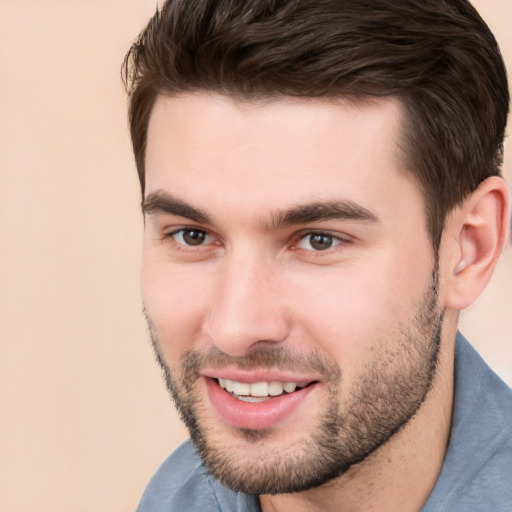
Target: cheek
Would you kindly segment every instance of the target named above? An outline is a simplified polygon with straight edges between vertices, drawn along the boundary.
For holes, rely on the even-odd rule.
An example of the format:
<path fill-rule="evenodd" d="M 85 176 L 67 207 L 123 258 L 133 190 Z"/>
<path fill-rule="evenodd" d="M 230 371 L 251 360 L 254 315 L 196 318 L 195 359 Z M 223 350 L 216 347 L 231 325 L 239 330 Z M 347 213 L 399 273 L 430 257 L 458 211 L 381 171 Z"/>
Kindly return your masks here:
<path fill-rule="evenodd" d="M 421 270 L 414 265 L 406 268 L 398 255 L 386 261 L 385 257 L 379 259 L 380 264 L 362 265 L 334 273 L 317 282 L 313 282 L 304 275 L 295 282 L 294 291 L 295 311 L 306 337 L 314 342 L 317 346 L 321 350 L 343 370 L 346 379 L 353 380 L 362 371 L 368 361 L 372 359 L 380 352 L 393 348 L 402 328 L 414 322 L 414 316 L 418 303 L 422 300 L 424 292 L 430 281 L 430 264 L 423 264 Z"/>
<path fill-rule="evenodd" d="M 367 353 L 373 350 L 377 339 L 381 337 L 380 331 L 384 328 L 383 324 L 387 316 L 386 312 L 389 305 L 389 301 L 384 300 L 382 290 L 375 287 L 361 279 L 356 281 L 345 278 L 341 280 L 333 280 L 323 284 L 322 290 L 312 294 L 308 290 L 307 283 L 296 289 L 296 312 L 301 318 L 300 323 L 307 339 L 313 340 L 318 349 L 324 351 L 329 359 L 334 360 L 339 367 L 343 369 L 345 376 L 353 372 L 356 373 L 367 358 Z"/>
<path fill-rule="evenodd" d="M 163 355 L 183 353 L 190 345 L 191 340 L 199 336 L 200 332 L 205 291 L 201 286 L 201 280 L 183 269 L 178 269 L 172 265 L 152 260 L 149 256 L 144 255 L 141 276 L 142 297 L 146 314 L 150 321 L 153 334 L 157 336 Z"/>

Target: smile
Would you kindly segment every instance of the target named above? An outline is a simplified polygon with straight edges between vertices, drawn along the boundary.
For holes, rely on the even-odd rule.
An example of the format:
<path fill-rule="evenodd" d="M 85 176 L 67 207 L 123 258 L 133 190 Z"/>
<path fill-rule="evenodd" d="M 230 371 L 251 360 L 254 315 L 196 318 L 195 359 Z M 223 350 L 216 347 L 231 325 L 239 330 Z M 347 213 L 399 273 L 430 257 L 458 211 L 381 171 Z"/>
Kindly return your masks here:
<path fill-rule="evenodd" d="M 267 381 L 260 378 L 251 383 L 212 376 L 203 378 L 209 401 L 221 421 L 233 427 L 245 429 L 264 429 L 275 427 L 291 418 L 297 409 L 305 406 L 309 395 L 319 390 L 320 383 L 315 380 L 303 380 L 296 382 L 287 379 L 278 381 L 271 378 Z"/>
<path fill-rule="evenodd" d="M 288 393 L 293 393 L 297 388 L 301 389 L 305 387 L 308 383 L 285 382 L 285 383 L 277 381 L 267 382 L 245 383 L 230 380 L 221 378 L 218 378 L 219 385 L 237 399 L 247 402 L 262 402 L 267 400 L 271 397 L 276 397 Z"/>

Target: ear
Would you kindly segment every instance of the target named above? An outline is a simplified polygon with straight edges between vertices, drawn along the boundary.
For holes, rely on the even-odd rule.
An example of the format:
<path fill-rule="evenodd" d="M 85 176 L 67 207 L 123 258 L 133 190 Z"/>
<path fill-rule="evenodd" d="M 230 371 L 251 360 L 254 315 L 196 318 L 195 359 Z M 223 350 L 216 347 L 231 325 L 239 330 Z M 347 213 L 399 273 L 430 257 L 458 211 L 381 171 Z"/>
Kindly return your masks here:
<path fill-rule="evenodd" d="M 444 251 L 445 261 L 445 307 L 457 310 L 465 309 L 473 303 L 487 286 L 509 234 L 510 200 L 510 193 L 505 181 L 498 177 L 489 177 L 465 200 L 463 205 L 456 208 L 447 219 L 443 236 L 445 243 Z"/>

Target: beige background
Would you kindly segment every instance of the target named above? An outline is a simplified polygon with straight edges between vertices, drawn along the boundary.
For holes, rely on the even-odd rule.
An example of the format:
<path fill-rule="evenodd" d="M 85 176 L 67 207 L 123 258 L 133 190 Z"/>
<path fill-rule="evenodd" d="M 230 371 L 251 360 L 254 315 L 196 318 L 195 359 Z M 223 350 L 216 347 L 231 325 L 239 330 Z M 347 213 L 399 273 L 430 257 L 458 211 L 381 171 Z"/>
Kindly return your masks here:
<path fill-rule="evenodd" d="M 140 307 L 138 267 L 142 226 L 138 208 L 139 192 L 126 129 L 125 99 L 119 76 L 119 64 L 130 43 L 156 6 L 153 0 L 0 0 L 0 491 L 0 512 L 133 512 L 144 487 L 159 463 L 185 436 L 166 395 L 150 349 Z M 477 305 L 463 315 L 462 327 L 497 371 L 512 384 L 512 348 L 509 334 L 512 309 L 512 250 L 509 245 L 491 285 Z M 512 69 L 512 0 L 482 0 L 476 3 L 495 32 Z M 512 174 L 512 148 L 509 140 L 506 173 L 510 181 Z"/>

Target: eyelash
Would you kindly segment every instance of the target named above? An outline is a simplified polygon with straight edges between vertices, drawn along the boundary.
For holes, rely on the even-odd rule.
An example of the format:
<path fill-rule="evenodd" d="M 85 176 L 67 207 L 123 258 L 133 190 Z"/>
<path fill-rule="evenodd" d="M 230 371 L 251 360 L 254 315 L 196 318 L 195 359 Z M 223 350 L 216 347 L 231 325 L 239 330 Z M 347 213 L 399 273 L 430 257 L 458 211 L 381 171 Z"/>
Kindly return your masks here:
<path fill-rule="evenodd" d="M 308 231 L 297 234 L 295 240 L 292 244 L 291 249 L 296 250 L 304 250 L 308 252 L 320 255 L 323 253 L 329 253 L 330 250 L 340 245 L 345 245 L 351 242 L 346 239 L 328 232 L 320 231 Z M 194 227 L 182 227 L 164 235 L 164 239 L 172 239 L 176 242 L 176 246 L 181 250 L 194 250 L 208 245 L 208 238 L 212 238 L 208 231 Z M 323 237 L 330 244 L 324 249 L 308 249 L 299 246 L 301 243 L 309 238 L 310 246 L 312 237 Z M 199 243 L 195 246 L 192 244 L 186 244 L 182 237 L 188 232 L 197 234 L 195 235 L 203 236 L 207 243 Z M 182 241 L 180 241 L 176 238 L 181 235 Z M 214 245 L 221 245 L 217 241 Z"/>

